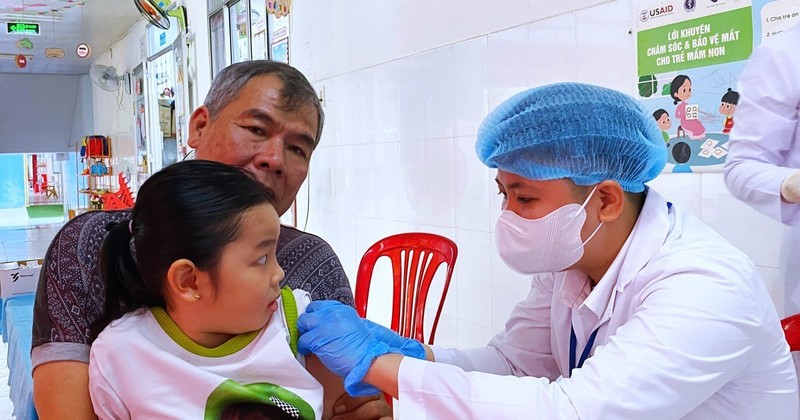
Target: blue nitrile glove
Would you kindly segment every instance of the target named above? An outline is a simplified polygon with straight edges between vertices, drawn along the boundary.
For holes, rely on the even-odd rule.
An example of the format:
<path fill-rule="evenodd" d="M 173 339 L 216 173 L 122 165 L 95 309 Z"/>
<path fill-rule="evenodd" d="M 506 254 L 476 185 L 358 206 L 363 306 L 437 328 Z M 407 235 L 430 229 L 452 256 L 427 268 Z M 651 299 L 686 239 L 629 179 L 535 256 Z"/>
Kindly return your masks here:
<path fill-rule="evenodd" d="M 368 330 L 376 339 L 388 345 L 390 349 L 390 352 L 402 354 L 405 356 L 426 360 L 426 353 L 424 345 L 416 340 L 403 337 L 394 331 L 379 324 L 373 322 L 367 319 L 362 319 L 362 322 L 366 325 Z"/>
<path fill-rule="evenodd" d="M 336 301 L 313 301 L 306 308 L 306 312 L 300 315 L 297 323 L 300 336 L 298 343 L 298 351 L 302 354 L 314 353 L 326 367 L 344 379 L 345 390 L 352 396 L 361 396 L 374 395 L 381 392 L 377 388 L 362 382 L 374 359 L 390 352 L 388 345 L 376 339 L 369 331 L 353 308 Z"/>

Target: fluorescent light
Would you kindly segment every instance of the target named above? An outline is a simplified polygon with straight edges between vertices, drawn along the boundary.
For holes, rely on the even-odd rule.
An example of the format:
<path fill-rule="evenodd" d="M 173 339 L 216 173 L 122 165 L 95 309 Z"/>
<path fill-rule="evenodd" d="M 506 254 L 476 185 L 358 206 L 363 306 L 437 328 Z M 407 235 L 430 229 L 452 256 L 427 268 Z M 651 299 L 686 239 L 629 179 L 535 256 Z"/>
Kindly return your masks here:
<path fill-rule="evenodd" d="M 0 21 L 9 22 L 62 22 L 62 14 L 35 14 L 13 13 L 0 13 Z"/>
<path fill-rule="evenodd" d="M 16 59 L 17 55 L 21 55 L 20 54 L 14 53 L 0 53 L 0 59 Z M 29 54 L 21 54 L 24 55 L 28 61 L 32 61 L 34 58 L 34 56 Z"/>

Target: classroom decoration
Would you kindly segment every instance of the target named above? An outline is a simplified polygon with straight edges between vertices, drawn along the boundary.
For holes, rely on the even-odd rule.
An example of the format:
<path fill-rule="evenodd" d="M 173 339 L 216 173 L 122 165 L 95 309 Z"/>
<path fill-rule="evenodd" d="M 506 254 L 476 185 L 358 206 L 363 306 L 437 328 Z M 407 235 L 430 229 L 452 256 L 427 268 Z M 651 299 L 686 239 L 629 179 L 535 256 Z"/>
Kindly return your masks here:
<path fill-rule="evenodd" d="M 34 43 L 28 38 L 22 38 L 16 42 L 16 46 L 20 49 L 27 49 L 29 50 L 34 48 Z"/>
<path fill-rule="evenodd" d="M 291 6 L 291 0 L 268 0 L 267 5 L 267 11 L 275 16 L 276 18 L 280 18 L 284 16 L 288 16 L 290 12 Z"/>
<path fill-rule="evenodd" d="M 637 12 L 637 70 L 636 91 L 643 106 L 651 112 L 660 129 L 668 151 L 667 172 L 721 171 L 724 165 L 729 134 L 735 123 L 734 116 L 739 95 L 736 91 L 737 79 L 753 50 L 762 40 L 800 23 L 800 0 L 743 0 L 735 1 L 715 0 L 700 2 L 693 0 L 644 0 L 639 2 Z"/>

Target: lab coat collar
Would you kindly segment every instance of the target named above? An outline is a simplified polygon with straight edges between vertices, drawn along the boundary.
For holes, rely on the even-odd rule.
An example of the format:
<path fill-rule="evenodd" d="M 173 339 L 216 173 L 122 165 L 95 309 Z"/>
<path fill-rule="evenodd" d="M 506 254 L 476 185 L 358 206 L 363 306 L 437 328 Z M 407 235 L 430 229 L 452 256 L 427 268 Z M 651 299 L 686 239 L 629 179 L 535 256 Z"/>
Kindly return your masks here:
<path fill-rule="evenodd" d="M 670 219 L 671 205 L 655 191 L 648 187 L 644 204 L 638 219 L 625 243 L 605 274 L 592 291 L 590 281 L 584 272 L 570 270 L 556 275 L 563 276 L 559 293 L 559 301 L 574 309 L 584 305 L 595 314 L 599 321 L 609 318 L 615 295 L 612 291 L 620 292 L 624 289 L 659 250 L 665 241 L 671 225 Z"/>
<path fill-rule="evenodd" d="M 667 202 L 662 196 L 652 189 L 647 188 L 645 201 L 638 219 L 628 239 L 629 245 L 629 251 L 621 265 L 615 288 L 617 292 L 621 292 L 649 262 L 660 250 L 665 242 L 673 224 L 673 214 L 672 203 Z"/>

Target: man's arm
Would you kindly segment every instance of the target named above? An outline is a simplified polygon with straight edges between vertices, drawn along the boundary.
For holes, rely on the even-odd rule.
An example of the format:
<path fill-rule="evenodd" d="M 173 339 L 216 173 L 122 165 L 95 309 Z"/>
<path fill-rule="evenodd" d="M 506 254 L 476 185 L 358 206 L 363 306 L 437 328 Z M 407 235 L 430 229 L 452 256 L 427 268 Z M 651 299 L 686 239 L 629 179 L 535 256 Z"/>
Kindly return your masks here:
<path fill-rule="evenodd" d="M 307 291 L 311 296 L 313 300 L 335 300 L 350 306 L 354 305 L 352 292 L 349 281 L 339 259 L 329 244 L 317 236 L 286 226 L 281 226 L 281 230 L 276 253 L 277 260 L 285 272 L 285 276 L 280 287 L 287 286 L 293 289 L 301 289 Z"/>
<path fill-rule="evenodd" d="M 343 380 L 325 367 L 315 355 L 307 355 L 306 360 L 306 369 L 324 386 L 323 419 L 380 419 L 391 418 L 392 410 L 381 394 L 365 397 L 351 397 L 344 391 Z"/>
<path fill-rule="evenodd" d="M 88 363 L 73 361 L 54 361 L 40 365 L 33 370 L 33 393 L 34 403 L 39 418 L 44 420 L 51 419 L 59 419 L 67 416 L 72 419 L 96 419 L 90 397 L 88 383 Z"/>
<path fill-rule="evenodd" d="M 102 292 L 104 288 L 97 267 L 102 240 L 106 232 L 105 225 L 130 217 L 130 211 L 113 211 L 109 212 L 89 212 L 72 219 L 55 236 L 46 254 L 37 289 L 33 315 L 31 364 L 32 368 L 34 403 L 40 418 L 95 418 L 90 399 L 88 385 L 89 350 L 87 333 L 90 326 L 99 314 L 102 307 Z"/>
<path fill-rule="evenodd" d="M 467 371 L 477 371 L 502 375 L 546 377 L 553 380 L 560 376 L 560 372 L 553 356 L 551 345 L 551 307 L 555 279 L 553 274 L 540 274 L 532 278 L 530 290 L 527 297 L 515 306 L 506 322 L 505 329 L 499 333 L 484 347 L 468 349 L 447 348 L 435 345 L 431 347 L 434 357 L 429 359 L 437 362 L 458 366 Z"/>
<path fill-rule="evenodd" d="M 796 160 L 791 157 L 799 153 L 796 135 L 798 128 L 798 107 L 800 103 L 800 85 L 797 81 L 800 62 L 797 56 L 796 48 L 787 36 L 792 35 L 788 33 L 758 47 L 749 59 L 738 81 L 738 90 L 741 96 L 735 113 L 736 123 L 731 132 L 724 172 L 725 183 L 732 194 L 758 211 L 785 224 L 800 224 L 800 206 L 782 200 L 781 189 L 783 181 L 798 169 L 791 166 Z"/>

